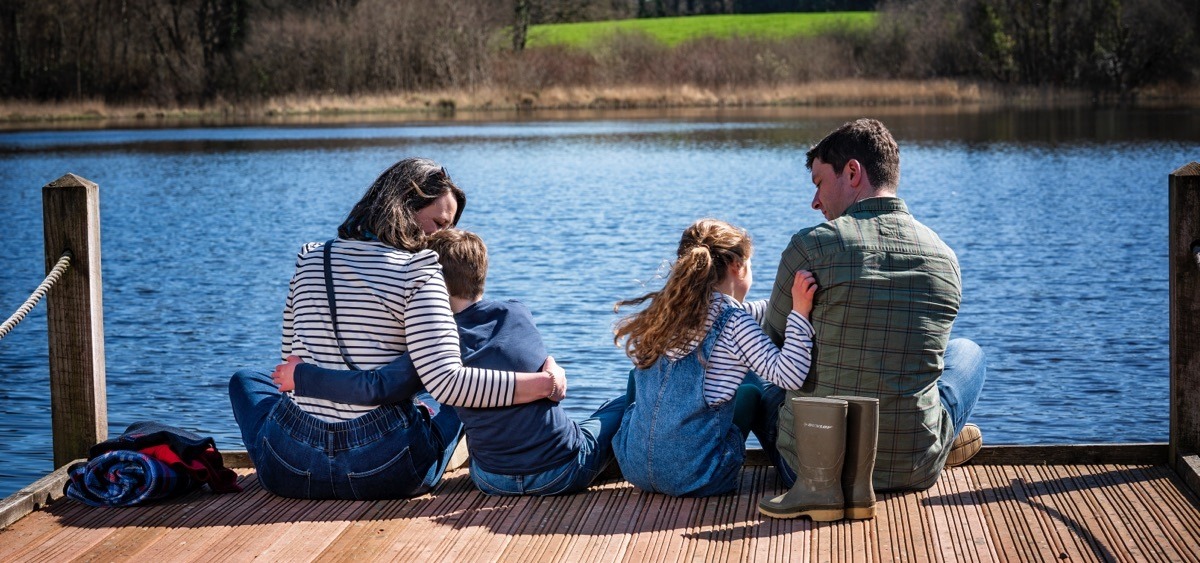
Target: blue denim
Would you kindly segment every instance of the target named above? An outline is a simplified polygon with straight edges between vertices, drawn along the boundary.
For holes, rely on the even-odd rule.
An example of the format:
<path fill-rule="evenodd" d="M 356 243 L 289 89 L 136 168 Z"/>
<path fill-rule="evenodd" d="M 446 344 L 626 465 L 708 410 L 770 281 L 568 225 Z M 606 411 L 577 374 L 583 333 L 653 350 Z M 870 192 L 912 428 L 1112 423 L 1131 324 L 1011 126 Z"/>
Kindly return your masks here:
<path fill-rule="evenodd" d="M 545 496 L 573 493 L 586 489 L 605 468 L 613 461 L 612 440 L 620 425 L 627 403 L 626 396 L 620 396 L 605 403 L 588 419 L 578 424 L 582 442 L 577 456 L 561 466 L 534 474 L 514 475 L 488 472 L 479 467 L 472 458 L 470 469 L 471 478 L 477 487 L 486 494 L 504 496 L 526 495 Z"/>
<path fill-rule="evenodd" d="M 949 340 L 944 357 L 944 369 L 937 383 L 943 407 L 950 415 L 954 425 L 954 436 L 958 435 L 966 424 L 978 401 L 986 378 L 986 367 L 985 356 L 981 348 L 971 340 L 960 338 Z"/>
<path fill-rule="evenodd" d="M 943 408 L 949 413 L 954 425 L 954 436 L 958 434 L 966 424 L 980 396 L 986 376 L 985 356 L 981 348 L 970 339 L 956 338 L 948 342 L 943 361 L 943 371 L 937 382 Z M 778 411 L 786 399 L 784 390 L 767 382 L 762 399 L 764 411 L 763 421 L 755 426 L 755 432 L 774 465 L 783 484 L 790 489 L 797 478 L 794 470 L 785 462 L 775 446 L 778 434 Z"/>
<path fill-rule="evenodd" d="M 706 496 L 727 493 L 737 488 L 745 453 L 743 434 L 733 422 L 735 400 L 709 405 L 704 397 L 705 363 L 733 308 L 727 306 L 696 351 L 674 361 L 662 356 L 655 365 L 635 373 L 634 398 L 626 410 L 621 426 L 614 438 L 613 449 L 623 474 L 630 483 L 643 490 L 677 496 Z"/>
<path fill-rule="evenodd" d="M 251 370 L 240 370 L 232 376 L 229 387 L 232 409 L 241 430 L 243 440 L 263 487 L 280 496 L 309 499 L 352 499 L 361 500 L 407 498 L 426 493 L 438 484 L 461 434 L 461 425 L 453 409 L 438 405 L 429 397 L 420 397 L 425 404 L 440 412 L 435 417 L 425 408 L 409 402 L 381 406 L 355 419 L 339 422 L 326 422 L 301 409 L 289 398 L 279 392 L 268 374 Z"/>
<path fill-rule="evenodd" d="M 751 373 L 757 380 L 760 396 L 760 415 L 753 420 L 752 430 L 768 458 L 776 469 L 778 475 L 785 485 L 790 488 L 796 479 L 796 475 L 792 468 L 785 462 L 777 447 L 778 433 L 778 413 L 786 398 L 786 391 L 779 386 L 763 381 L 755 374 Z M 751 382 L 749 376 L 746 382 Z"/>

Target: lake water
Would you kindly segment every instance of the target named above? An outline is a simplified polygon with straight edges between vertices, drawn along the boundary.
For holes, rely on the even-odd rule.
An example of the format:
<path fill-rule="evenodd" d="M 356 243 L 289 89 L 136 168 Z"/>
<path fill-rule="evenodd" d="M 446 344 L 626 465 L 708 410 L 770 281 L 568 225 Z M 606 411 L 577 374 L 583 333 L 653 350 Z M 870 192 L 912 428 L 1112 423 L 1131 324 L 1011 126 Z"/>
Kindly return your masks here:
<path fill-rule="evenodd" d="M 682 229 L 694 219 L 710 215 L 746 227 L 756 239 L 756 281 L 749 298 L 767 298 L 779 254 L 794 231 L 823 220 L 809 205 L 813 191 L 802 153 L 832 128 L 860 113 L 882 117 L 902 145 L 901 195 L 919 220 L 936 230 L 959 255 L 965 296 L 954 334 L 975 339 L 988 354 L 988 381 L 974 417 L 989 443 L 1164 442 L 1168 437 L 1168 173 L 1200 156 L 1200 113 L 1194 110 L 1097 111 L 839 110 L 798 109 L 528 116 L 500 122 L 353 123 L 197 128 L 0 132 L 0 272 L 0 318 L 13 313 L 43 278 L 41 187 L 70 171 L 100 184 L 108 407 L 111 435 L 137 420 L 154 419 L 213 436 L 222 450 L 243 449 L 226 394 L 227 379 L 238 367 L 272 368 L 278 358 L 281 311 L 296 252 L 304 242 L 326 240 L 377 174 L 405 156 L 424 155 L 443 163 L 470 198 L 460 225 L 481 234 L 491 252 L 488 297 L 521 299 L 531 307 L 551 352 L 568 371 L 571 392 L 564 406 L 578 418 L 623 390 L 630 363 L 611 340 L 612 303 L 652 288 Z M 0 498 L 52 470 L 45 309 L 43 303 L 0 344 Z"/>

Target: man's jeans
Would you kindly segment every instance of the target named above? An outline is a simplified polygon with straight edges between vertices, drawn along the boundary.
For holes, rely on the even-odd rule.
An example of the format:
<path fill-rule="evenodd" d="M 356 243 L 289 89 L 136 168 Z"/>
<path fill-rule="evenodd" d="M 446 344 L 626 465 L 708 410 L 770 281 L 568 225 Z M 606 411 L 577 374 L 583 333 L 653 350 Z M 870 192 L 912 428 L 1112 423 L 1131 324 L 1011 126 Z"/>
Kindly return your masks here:
<path fill-rule="evenodd" d="M 596 477 L 613 460 L 612 439 L 620 425 L 627 402 L 626 396 L 620 396 L 605 403 L 588 419 L 578 424 L 582 439 L 582 444 L 576 457 L 559 467 L 538 473 L 522 475 L 510 475 L 488 472 L 478 467 L 473 458 L 470 467 L 471 478 L 478 488 L 486 494 L 506 496 L 521 495 L 545 496 L 571 493 L 585 490 Z"/>
<path fill-rule="evenodd" d="M 949 413 L 953 422 L 956 436 L 966 424 L 980 396 L 986 376 L 986 366 L 984 353 L 978 345 L 969 339 L 957 338 L 949 341 L 944 356 L 944 369 L 937 382 L 943 408 Z M 772 461 L 786 487 L 791 487 L 797 478 L 794 470 L 785 463 L 776 446 L 778 435 L 778 409 L 784 404 L 786 391 L 767 382 L 762 390 L 763 416 L 755 420 L 754 431 L 767 455 Z"/>
<path fill-rule="evenodd" d="M 269 374 L 243 369 L 231 378 L 229 388 L 231 405 L 248 452 L 256 468 L 258 479 L 266 489 L 281 496 L 311 499 L 353 499 L 362 500 L 406 498 L 423 494 L 438 484 L 461 435 L 461 424 L 454 409 L 442 406 L 435 417 L 427 408 L 408 402 L 382 406 L 349 421 L 326 422 L 303 410 L 277 390 Z M 431 402 L 433 397 L 420 397 L 423 403 Z"/>

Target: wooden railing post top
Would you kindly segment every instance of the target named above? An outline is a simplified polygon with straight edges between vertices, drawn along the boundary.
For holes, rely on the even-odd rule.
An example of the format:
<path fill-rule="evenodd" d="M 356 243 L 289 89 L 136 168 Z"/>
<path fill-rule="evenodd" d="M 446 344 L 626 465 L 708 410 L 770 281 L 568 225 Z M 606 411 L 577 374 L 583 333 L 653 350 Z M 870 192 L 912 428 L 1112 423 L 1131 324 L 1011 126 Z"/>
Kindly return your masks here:
<path fill-rule="evenodd" d="M 1200 163 L 1193 161 L 1181 167 L 1170 174 L 1172 176 L 1200 176 Z"/>
<path fill-rule="evenodd" d="M 80 187 L 94 189 L 98 188 L 97 184 L 93 182 L 72 173 L 68 173 L 45 186 L 47 188 L 78 188 Z"/>

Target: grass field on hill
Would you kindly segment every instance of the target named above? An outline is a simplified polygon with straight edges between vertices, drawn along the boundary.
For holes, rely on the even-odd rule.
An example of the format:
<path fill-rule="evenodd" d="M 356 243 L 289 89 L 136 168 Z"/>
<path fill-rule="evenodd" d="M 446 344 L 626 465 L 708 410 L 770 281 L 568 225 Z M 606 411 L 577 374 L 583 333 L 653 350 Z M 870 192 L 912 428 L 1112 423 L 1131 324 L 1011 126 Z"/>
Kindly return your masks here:
<path fill-rule="evenodd" d="M 527 44 L 530 47 L 557 45 L 586 48 L 600 40 L 619 32 L 641 32 L 669 46 L 702 37 L 719 37 L 742 36 L 770 39 L 784 39 L 792 37 L 817 35 L 836 29 L 869 29 L 875 25 L 877 13 L 873 12 L 829 12 L 825 13 L 794 13 L 715 15 L 619 20 L 611 21 L 534 25 L 529 29 Z"/>

